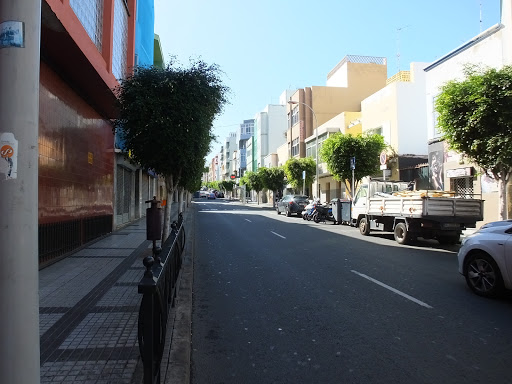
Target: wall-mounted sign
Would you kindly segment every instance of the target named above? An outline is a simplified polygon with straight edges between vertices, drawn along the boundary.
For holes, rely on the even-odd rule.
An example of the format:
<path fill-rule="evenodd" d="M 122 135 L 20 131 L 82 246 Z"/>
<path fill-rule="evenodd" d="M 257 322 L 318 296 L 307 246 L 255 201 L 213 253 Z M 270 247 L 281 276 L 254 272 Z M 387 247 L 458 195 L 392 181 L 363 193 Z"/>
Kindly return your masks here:
<path fill-rule="evenodd" d="M 465 177 L 472 176 L 472 173 L 473 167 L 465 167 L 463 168 L 459 168 L 446 170 L 446 177 L 450 178 Z"/>
<path fill-rule="evenodd" d="M 24 23 L 20 21 L 5 21 L 0 24 L 0 48 L 12 47 L 23 48 L 25 44 L 24 29 Z"/>

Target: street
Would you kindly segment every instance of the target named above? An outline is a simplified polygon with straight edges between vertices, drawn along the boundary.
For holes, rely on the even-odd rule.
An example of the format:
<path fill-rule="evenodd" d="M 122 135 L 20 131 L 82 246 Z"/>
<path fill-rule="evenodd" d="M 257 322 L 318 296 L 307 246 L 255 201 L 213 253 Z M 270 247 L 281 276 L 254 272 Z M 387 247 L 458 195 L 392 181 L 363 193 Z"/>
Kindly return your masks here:
<path fill-rule="evenodd" d="M 222 200 L 198 200 L 194 203 L 195 227 L 191 383 L 512 383 L 512 367 L 508 365 L 512 342 L 512 302 L 510 298 L 488 300 L 472 294 L 457 271 L 457 246 L 441 246 L 435 241 L 420 241 L 412 246 L 397 245 L 391 234 L 374 233 L 364 238 L 356 228 L 328 223 L 307 222 L 298 217 L 285 217 L 269 209 Z"/>

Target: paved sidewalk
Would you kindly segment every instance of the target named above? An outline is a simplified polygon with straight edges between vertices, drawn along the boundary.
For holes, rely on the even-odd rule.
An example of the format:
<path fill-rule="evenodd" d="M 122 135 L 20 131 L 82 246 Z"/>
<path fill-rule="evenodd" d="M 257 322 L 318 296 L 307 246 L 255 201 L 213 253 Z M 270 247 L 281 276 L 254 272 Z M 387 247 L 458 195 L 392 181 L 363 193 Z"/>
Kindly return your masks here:
<path fill-rule="evenodd" d="M 143 258 L 151 254 L 152 242 L 146 239 L 146 222 L 144 217 L 85 247 L 66 258 L 40 271 L 39 276 L 40 298 L 40 331 L 41 383 L 128 383 L 142 383 L 142 367 L 137 338 L 138 314 L 141 298 L 137 286 L 144 273 Z M 189 212 L 190 206 L 185 213 L 185 229 L 187 238 L 191 237 Z M 168 345 L 166 350 L 169 358 L 174 324 L 170 324 L 167 334 Z M 172 221 L 177 218 L 177 204 L 172 204 Z M 167 372 L 169 363 L 166 359 L 162 364 Z M 174 322 L 174 314 L 168 317 Z"/>

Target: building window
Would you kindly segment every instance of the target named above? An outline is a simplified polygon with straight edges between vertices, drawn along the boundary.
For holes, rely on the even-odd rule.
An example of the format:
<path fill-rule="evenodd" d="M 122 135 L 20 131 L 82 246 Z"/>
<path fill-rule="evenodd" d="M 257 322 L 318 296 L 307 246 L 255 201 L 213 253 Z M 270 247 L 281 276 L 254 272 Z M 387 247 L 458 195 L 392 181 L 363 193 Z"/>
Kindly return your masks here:
<path fill-rule="evenodd" d="M 298 155 L 299 153 L 299 138 L 297 138 L 293 140 L 292 143 L 291 155 L 294 156 Z"/>
<path fill-rule="evenodd" d="M 295 106 L 292 110 L 292 120 L 291 124 L 292 126 L 298 123 L 299 121 L 299 110 L 298 106 Z"/>
<path fill-rule="evenodd" d="M 89 36 L 100 52 L 102 51 L 103 20 L 103 12 L 104 4 L 103 0 L 91 0 L 87 1 L 79 0 L 70 0 L 70 5 L 77 17 Z"/>
<path fill-rule="evenodd" d="M 382 136 L 382 127 L 376 127 L 378 128 L 374 128 L 367 130 L 368 134 L 372 135 L 373 134 L 377 134 Z"/>
<path fill-rule="evenodd" d="M 306 144 L 306 157 L 309 157 L 316 158 L 316 140 L 313 140 Z"/>
<path fill-rule="evenodd" d="M 462 177 L 458 178 L 450 178 L 450 190 L 455 192 L 456 196 L 464 197 L 469 198 L 473 198 L 474 193 L 473 182 L 473 177 Z"/>
<path fill-rule="evenodd" d="M 114 15 L 113 47 L 112 60 L 112 72 L 117 79 L 120 80 L 124 78 L 127 70 L 127 52 L 128 30 L 128 9 L 127 11 L 125 0 L 115 0 Z"/>

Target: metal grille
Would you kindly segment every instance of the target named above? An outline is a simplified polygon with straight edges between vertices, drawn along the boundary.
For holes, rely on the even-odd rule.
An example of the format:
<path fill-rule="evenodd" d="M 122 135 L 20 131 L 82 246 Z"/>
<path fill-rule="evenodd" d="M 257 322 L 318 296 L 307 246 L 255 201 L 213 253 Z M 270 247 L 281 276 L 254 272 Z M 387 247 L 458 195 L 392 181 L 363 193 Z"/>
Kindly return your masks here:
<path fill-rule="evenodd" d="M 450 178 L 450 189 L 456 193 L 456 196 L 471 198 L 474 194 L 473 181 L 472 177 L 464 177 L 460 178 Z"/>
<path fill-rule="evenodd" d="M 86 1 L 80 0 L 70 0 L 70 5 L 85 30 L 100 52 L 102 51 L 103 16 L 104 0 L 90 0 Z"/>
<path fill-rule="evenodd" d="M 116 187 L 116 213 L 117 217 L 116 224 L 120 224 L 127 223 L 130 218 L 130 205 L 131 201 L 132 181 L 133 176 L 131 171 L 121 166 L 117 166 Z"/>
<path fill-rule="evenodd" d="M 140 173 L 141 173 L 138 169 L 135 173 L 135 212 L 136 218 L 139 218 L 140 195 Z"/>
<path fill-rule="evenodd" d="M 62 222 L 41 224 L 38 229 L 39 261 L 39 265 L 41 268 L 61 259 L 74 250 L 84 244 L 112 231 L 112 215 L 104 215 L 84 218 Z"/>
<path fill-rule="evenodd" d="M 149 185 L 149 176 L 147 173 L 143 172 L 142 177 L 142 184 L 141 197 L 143 202 L 150 200 Z"/>
<path fill-rule="evenodd" d="M 327 80 L 342 66 L 347 62 L 365 64 L 371 64 L 386 65 L 388 60 L 384 57 L 363 56 L 357 55 L 347 55 L 337 64 L 333 70 L 331 70 L 327 76 Z"/>

